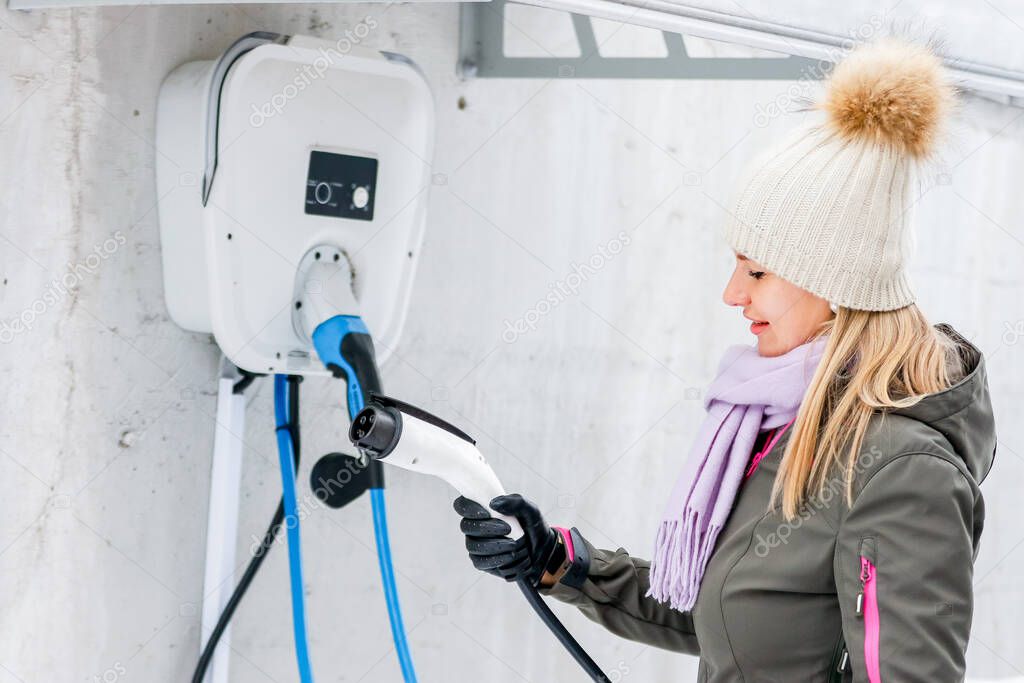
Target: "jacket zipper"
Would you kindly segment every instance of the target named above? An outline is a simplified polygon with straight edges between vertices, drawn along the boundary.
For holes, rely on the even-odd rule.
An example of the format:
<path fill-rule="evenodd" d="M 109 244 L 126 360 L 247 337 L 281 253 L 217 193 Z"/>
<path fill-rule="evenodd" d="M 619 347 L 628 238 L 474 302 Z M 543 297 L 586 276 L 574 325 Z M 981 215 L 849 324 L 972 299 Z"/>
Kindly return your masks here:
<path fill-rule="evenodd" d="M 869 555 L 865 550 L 866 539 L 862 541 L 860 557 L 860 573 L 861 591 L 857 597 L 856 614 L 864 619 L 864 654 L 869 683 L 880 683 L 879 642 L 879 615 L 877 595 L 877 570 Z"/>
<path fill-rule="evenodd" d="M 795 418 L 782 427 L 772 431 L 766 440 L 766 445 L 753 458 L 744 476 L 744 479 L 748 478 L 757 468 L 761 460 L 765 457 L 785 431 L 795 420 Z"/>
<path fill-rule="evenodd" d="M 766 438 L 766 445 L 759 452 L 755 454 L 744 476 L 745 479 L 749 477 L 756 469 L 761 459 L 763 458 L 771 444 L 772 438 L 773 440 L 775 430 L 773 430 Z"/>
<path fill-rule="evenodd" d="M 834 649 L 826 683 L 842 683 L 849 658 L 848 652 L 845 646 L 845 639 L 841 633 Z"/>

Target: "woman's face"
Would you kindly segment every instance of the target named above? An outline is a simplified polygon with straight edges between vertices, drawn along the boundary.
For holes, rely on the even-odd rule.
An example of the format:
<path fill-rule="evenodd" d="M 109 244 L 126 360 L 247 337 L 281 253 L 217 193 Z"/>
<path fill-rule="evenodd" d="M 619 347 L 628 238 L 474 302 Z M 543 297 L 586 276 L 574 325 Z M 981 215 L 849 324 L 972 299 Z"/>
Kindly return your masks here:
<path fill-rule="evenodd" d="M 762 356 L 776 356 L 784 354 L 807 341 L 820 325 L 834 315 L 827 301 L 767 271 L 758 263 L 741 254 L 735 254 L 735 269 L 723 293 L 723 300 L 728 306 L 742 306 L 743 315 L 752 321 L 751 332 L 757 335 L 758 353 Z"/>

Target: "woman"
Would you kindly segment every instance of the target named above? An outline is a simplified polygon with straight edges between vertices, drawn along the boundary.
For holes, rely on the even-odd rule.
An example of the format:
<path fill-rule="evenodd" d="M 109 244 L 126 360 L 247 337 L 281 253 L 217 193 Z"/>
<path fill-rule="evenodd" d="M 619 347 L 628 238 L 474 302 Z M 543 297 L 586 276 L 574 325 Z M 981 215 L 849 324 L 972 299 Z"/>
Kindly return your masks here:
<path fill-rule="evenodd" d="M 489 507 L 520 519 L 526 534 L 518 541 L 505 537 L 510 528 L 482 507 L 461 497 L 455 504 L 474 566 L 511 581 L 526 578 L 546 594 L 575 605 L 588 617 L 622 637 L 700 657 L 699 681 L 820 681 L 962 681 L 973 607 L 972 574 L 985 512 L 979 486 L 993 464 L 996 441 L 984 360 L 978 349 L 947 324 L 931 326 L 915 304 L 906 274 L 912 176 L 933 153 L 943 121 L 956 95 L 932 49 L 887 38 L 857 48 L 832 70 L 822 105 L 825 122 L 799 128 L 747 171 L 725 231 L 736 265 L 722 298 L 751 321 L 757 345 L 728 348 L 704 400 L 707 415 L 666 508 L 651 562 L 591 545 L 578 531 L 548 526 L 537 507 L 518 494 L 495 498 Z"/>

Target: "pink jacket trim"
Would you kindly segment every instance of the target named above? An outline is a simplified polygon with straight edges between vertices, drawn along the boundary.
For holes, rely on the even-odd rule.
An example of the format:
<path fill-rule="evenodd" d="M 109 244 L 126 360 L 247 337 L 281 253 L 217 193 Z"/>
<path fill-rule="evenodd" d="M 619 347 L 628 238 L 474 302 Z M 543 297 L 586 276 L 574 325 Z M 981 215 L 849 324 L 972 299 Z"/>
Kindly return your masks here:
<path fill-rule="evenodd" d="M 552 528 L 559 532 L 562 537 L 564 544 L 566 548 L 567 556 L 570 561 L 573 561 L 575 556 L 573 544 L 570 533 L 567 529 L 561 527 L 553 526 Z"/>

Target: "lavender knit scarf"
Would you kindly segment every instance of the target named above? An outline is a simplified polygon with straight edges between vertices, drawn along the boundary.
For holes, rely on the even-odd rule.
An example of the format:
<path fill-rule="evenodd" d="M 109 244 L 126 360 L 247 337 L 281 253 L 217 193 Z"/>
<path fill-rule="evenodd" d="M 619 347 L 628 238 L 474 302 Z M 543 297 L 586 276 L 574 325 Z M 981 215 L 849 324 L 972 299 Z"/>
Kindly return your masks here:
<path fill-rule="evenodd" d="M 705 417 L 680 476 L 674 488 L 658 531 L 649 575 L 650 587 L 646 594 L 681 611 L 690 610 L 695 602 L 703 573 L 718 536 L 728 516 L 759 430 L 782 426 L 794 418 L 827 343 L 827 335 L 801 345 L 780 356 L 764 357 L 758 353 L 756 344 L 730 346 L 724 354 L 716 375 L 704 399 Z"/>

